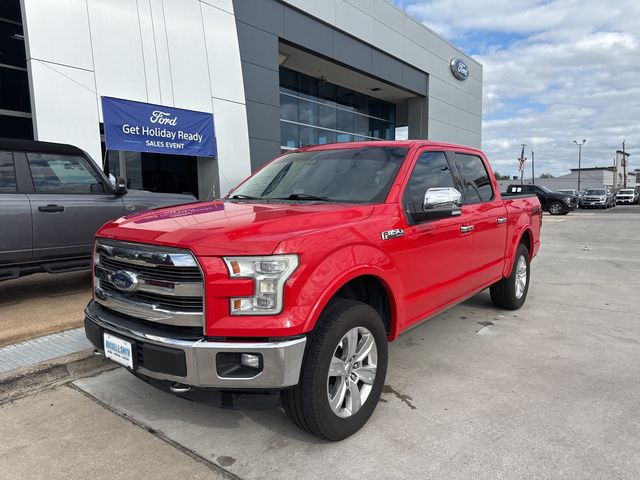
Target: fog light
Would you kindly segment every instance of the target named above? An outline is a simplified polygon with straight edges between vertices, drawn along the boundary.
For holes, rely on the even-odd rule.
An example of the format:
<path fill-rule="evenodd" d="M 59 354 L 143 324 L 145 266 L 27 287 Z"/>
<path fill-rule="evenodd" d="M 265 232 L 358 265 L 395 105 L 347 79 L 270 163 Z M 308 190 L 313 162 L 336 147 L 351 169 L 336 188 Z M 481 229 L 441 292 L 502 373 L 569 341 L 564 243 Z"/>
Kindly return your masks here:
<path fill-rule="evenodd" d="M 251 368 L 255 369 L 259 369 L 260 367 L 260 356 L 258 355 L 243 353 L 241 356 L 241 365 Z"/>

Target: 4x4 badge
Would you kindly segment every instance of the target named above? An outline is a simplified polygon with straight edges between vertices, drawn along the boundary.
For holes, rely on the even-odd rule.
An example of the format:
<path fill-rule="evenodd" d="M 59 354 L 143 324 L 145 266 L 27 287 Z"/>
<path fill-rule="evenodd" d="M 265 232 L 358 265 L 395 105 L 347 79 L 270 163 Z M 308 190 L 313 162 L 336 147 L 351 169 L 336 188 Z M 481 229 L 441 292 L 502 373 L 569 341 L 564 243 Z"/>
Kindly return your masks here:
<path fill-rule="evenodd" d="M 390 230 L 381 232 L 381 236 L 382 240 L 387 240 L 393 238 L 401 237 L 405 234 L 403 229 L 392 229 L 394 230 Z"/>

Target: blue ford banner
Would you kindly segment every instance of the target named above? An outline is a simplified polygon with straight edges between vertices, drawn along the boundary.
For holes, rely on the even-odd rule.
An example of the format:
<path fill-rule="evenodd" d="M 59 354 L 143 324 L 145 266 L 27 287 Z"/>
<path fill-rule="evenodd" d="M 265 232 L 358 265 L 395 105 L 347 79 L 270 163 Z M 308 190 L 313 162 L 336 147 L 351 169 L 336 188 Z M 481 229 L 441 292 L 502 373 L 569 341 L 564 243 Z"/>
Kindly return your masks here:
<path fill-rule="evenodd" d="M 109 97 L 102 97 L 105 140 L 106 149 L 182 155 L 215 157 L 217 153 L 212 114 Z"/>

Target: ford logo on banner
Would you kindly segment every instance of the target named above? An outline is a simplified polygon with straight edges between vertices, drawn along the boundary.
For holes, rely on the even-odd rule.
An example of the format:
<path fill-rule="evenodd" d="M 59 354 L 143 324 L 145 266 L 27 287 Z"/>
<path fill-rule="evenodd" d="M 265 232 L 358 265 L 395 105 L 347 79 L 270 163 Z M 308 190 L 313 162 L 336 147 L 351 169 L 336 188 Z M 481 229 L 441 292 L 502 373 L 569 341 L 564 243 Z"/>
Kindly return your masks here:
<path fill-rule="evenodd" d="M 466 64 L 460 59 L 453 58 L 450 63 L 451 70 L 456 79 L 463 81 L 469 76 L 469 70 Z"/>
<path fill-rule="evenodd" d="M 217 153 L 213 118 L 213 114 L 108 97 L 102 97 L 102 106 L 106 149 L 195 156 L 215 157 Z"/>

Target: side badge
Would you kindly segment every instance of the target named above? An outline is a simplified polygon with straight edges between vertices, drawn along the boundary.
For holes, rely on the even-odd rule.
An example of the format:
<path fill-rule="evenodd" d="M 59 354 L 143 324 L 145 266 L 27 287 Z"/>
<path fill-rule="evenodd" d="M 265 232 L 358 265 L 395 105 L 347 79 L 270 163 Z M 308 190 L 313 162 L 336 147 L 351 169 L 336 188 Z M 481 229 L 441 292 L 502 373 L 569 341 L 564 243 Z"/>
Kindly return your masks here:
<path fill-rule="evenodd" d="M 390 230 L 381 232 L 381 236 L 382 240 L 386 240 L 394 238 L 401 237 L 405 234 L 403 229 L 392 229 L 394 230 Z"/>
<path fill-rule="evenodd" d="M 136 207 L 135 205 L 126 205 L 125 208 L 128 211 L 135 211 Z"/>

